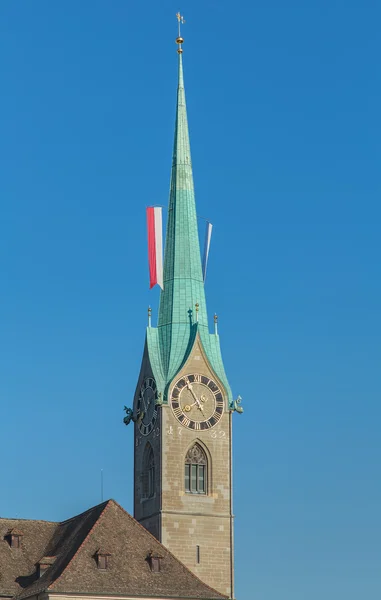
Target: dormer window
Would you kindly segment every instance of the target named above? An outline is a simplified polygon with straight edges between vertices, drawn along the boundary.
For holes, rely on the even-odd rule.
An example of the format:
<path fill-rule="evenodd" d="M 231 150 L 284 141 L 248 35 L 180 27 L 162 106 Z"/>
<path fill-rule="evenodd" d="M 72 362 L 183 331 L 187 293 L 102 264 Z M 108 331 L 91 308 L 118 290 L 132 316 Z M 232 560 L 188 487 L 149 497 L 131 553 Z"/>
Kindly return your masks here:
<path fill-rule="evenodd" d="M 97 564 L 98 569 L 103 570 L 107 570 L 109 567 L 111 554 L 101 549 L 100 549 L 96 552 L 95 556 Z"/>
<path fill-rule="evenodd" d="M 155 554 L 151 551 L 147 558 L 150 568 L 152 572 L 157 573 L 161 571 L 161 562 L 163 558 L 163 557 L 157 554 Z"/>
<path fill-rule="evenodd" d="M 38 564 L 37 570 L 38 572 L 38 577 L 41 577 L 45 572 L 47 568 L 48 567 L 44 564 Z"/>
<path fill-rule="evenodd" d="M 11 548 L 21 548 L 21 543 L 23 535 L 23 534 L 20 530 L 14 529 L 10 529 L 7 533 L 4 537 L 4 538 L 8 543 Z"/>
<path fill-rule="evenodd" d="M 41 577 L 50 566 L 55 563 L 56 557 L 54 556 L 45 556 L 38 562 L 37 567 L 37 572 L 39 577 Z"/>

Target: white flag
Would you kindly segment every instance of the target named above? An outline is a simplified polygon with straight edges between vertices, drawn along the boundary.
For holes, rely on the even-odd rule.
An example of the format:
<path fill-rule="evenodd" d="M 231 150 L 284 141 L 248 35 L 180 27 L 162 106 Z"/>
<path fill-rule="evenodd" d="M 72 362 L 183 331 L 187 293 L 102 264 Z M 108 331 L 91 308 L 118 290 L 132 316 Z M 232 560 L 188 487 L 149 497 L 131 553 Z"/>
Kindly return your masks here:
<path fill-rule="evenodd" d="M 202 268 L 203 272 L 203 278 L 205 282 L 206 276 L 207 267 L 209 252 L 211 239 L 212 231 L 212 224 L 209 222 L 207 222 L 205 235 L 204 252 Z"/>

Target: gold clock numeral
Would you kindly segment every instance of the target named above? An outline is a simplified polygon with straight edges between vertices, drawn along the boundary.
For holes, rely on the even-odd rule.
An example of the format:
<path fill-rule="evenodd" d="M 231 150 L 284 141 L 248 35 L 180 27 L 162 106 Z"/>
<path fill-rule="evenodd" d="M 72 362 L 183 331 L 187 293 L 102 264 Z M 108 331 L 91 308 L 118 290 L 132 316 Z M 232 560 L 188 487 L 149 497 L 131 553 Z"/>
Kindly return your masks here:
<path fill-rule="evenodd" d="M 197 421 L 195 423 L 195 430 L 197 431 L 201 430 L 201 423 Z"/>
<path fill-rule="evenodd" d="M 188 427 L 190 423 L 190 419 L 186 417 L 183 414 L 183 417 L 181 421 L 183 425 Z"/>
<path fill-rule="evenodd" d="M 214 391 L 213 392 L 213 393 L 215 397 L 219 394 L 221 393 L 221 392 L 219 388 L 218 388 Z"/>
<path fill-rule="evenodd" d="M 194 377 L 194 382 L 197 383 L 201 383 L 201 375 L 199 374 L 195 374 Z"/>

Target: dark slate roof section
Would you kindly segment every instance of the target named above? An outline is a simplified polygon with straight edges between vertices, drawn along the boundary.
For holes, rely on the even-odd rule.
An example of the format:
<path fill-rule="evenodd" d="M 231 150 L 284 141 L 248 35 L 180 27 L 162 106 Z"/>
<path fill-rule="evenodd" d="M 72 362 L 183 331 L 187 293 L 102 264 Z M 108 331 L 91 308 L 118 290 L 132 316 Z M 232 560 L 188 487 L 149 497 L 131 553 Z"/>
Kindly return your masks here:
<path fill-rule="evenodd" d="M 203 583 L 164 547 L 146 530 L 114 501 L 110 500 L 60 524 L 37 521 L 22 521 L 22 528 L 24 535 L 21 549 L 11 549 L 4 539 L 0 540 L 0 595 L 16 596 L 17 600 L 21 600 L 46 590 L 54 593 L 116 595 L 141 597 L 202 599 L 207 600 L 221 600 L 227 598 Z M 36 573 L 36 565 L 44 556 L 58 557 L 39 579 Z M 97 568 L 96 553 L 100 548 L 110 554 L 108 570 L 101 570 Z M 151 554 L 161 556 L 161 569 L 159 573 L 152 572 L 147 558 Z M 19 527 L 21 523 L 0 518 L 0 533 L 8 531 L 11 527 Z M 16 562 L 13 557 L 18 551 L 21 555 Z"/>

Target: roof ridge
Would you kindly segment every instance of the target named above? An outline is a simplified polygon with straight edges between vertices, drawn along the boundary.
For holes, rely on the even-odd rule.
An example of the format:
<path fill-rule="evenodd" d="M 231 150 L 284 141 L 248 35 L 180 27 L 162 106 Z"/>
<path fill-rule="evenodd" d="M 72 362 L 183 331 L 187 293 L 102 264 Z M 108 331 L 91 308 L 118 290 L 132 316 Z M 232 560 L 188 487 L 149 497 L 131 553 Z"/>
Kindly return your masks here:
<path fill-rule="evenodd" d="M 0 517 L 0 523 L 4 521 L 20 521 L 25 522 L 42 523 L 46 523 L 58 525 L 62 525 L 66 524 L 75 519 L 82 516 L 98 507 L 99 507 L 103 504 L 106 505 L 111 499 L 100 503 L 78 514 L 63 521 L 55 521 L 40 519 L 31 519 L 12 517 Z"/>
<path fill-rule="evenodd" d="M 44 523 L 55 524 L 56 525 L 60 523 L 59 521 L 51 521 L 39 519 L 30 519 L 11 517 L 0 517 L 0 523 L 4 521 L 18 521 L 27 522 L 40 523 Z"/>
<path fill-rule="evenodd" d="M 106 506 L 110 500 L 104 501 L 70 518 L 63 521 L 58 522 L 59 525 L 65 525 L 78 518 L 83 516 L 97 508 L 103 505 L 106 507 Z"/>
<path fill-rule="evenodd" d="M 134 525 L 142 529 L 147 534 L 169 554 L 173 558 L 189 573 L 195 578 L 203 585 L 210 590 L 218 594 L 223 598 L 230 598 L 210 586 L 203 581 L 194 573 L 181 561 L 149 531 L 131 515 L 117 502 L 112 499 L 108 502 L 113 503 L 127 515 Z"/>
<path fill-rule="evenodd" d="M 109 500 L 99 504 L 91 508 L 77 516 L 77 518 L 103 505 L 104 505 L 103 509 L 93 526 L 90 529 L 82 542 L 78 547 L 72 557 L 64 568 L 61 573 L 46 589 L 49 590 L 54 590 L 54 586 L 61 578 L 85 544 L 86 544 L 90 535 L 99 524 L 107 510 L 113 501 Z M 72 520 L 70 519 L 64 523 Z"/>

